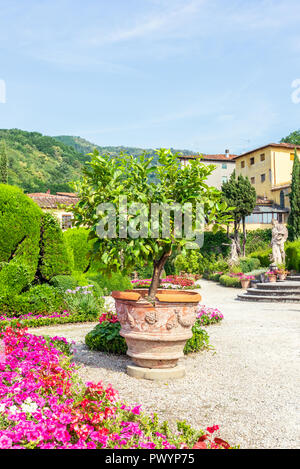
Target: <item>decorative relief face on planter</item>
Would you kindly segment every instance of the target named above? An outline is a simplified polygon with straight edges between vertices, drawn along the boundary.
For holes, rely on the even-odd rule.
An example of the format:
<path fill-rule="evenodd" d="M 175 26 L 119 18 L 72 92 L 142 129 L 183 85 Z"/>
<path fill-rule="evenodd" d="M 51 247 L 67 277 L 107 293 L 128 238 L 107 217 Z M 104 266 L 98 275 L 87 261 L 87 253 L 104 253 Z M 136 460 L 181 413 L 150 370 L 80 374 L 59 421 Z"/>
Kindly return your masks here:
<path fill-rule="evenodd" d="M 157 316 L 155 311 L 149 311 L 145 316 L 145 320 L 148 324 L 153 325 L 157 322 Z"/>

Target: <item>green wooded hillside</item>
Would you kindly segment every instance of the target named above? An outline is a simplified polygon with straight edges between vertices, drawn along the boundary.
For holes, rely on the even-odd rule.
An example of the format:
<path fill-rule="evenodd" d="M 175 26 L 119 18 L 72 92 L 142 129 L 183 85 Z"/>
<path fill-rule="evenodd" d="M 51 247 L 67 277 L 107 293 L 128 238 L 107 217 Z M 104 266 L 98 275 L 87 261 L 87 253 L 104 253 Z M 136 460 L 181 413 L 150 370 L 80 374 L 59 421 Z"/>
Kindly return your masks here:
<path fill-rule="evenodd" d="M 5 146 L 8 163 L 8 184 L 15 185 L 21 187 L 26 193 L 37 192 L 46 192 L 49 188 L 52 193 L 74 191 L 70 183 L 79 179 L 81 175 L 81 170 L 84 163 L 90 159 L 86 154 L 98 149 L 100 153 L 115 155 L 121 152 L 136 155 L 143 153 L 144 149 L 132 147 L 114 146 L 98 146 L 80 137 L 68 136 L 64 136 L 52 137 L 43 135 L 37 132 L 29 132 L 17 129 L 0 129 L 0 144 L 5 141 Z M 152 148 L 146 151 L 156 158 L 156 154 Z M 192 152 L 185 150 L 180 153 L 187 154 L 193 154 Z"/>
<path fill-rule="evenodd" d="M 66 145 L 58 141 L 52 137 L 44 136 L 37 132 L 29 132 L 16 129 L 0 129 L 0 142 L 5 140 L 8 163 L 8 183 L 12 185 L 16 185 L 22 188 L 26 192 L 46 192 L 49 188 L 52 194 L 58 191 L 70 191 L 71 189 L 69 182 L 80 177 L 82 166 L 87 159 L 86 156 L 78 152 L 72 147 Z"/>

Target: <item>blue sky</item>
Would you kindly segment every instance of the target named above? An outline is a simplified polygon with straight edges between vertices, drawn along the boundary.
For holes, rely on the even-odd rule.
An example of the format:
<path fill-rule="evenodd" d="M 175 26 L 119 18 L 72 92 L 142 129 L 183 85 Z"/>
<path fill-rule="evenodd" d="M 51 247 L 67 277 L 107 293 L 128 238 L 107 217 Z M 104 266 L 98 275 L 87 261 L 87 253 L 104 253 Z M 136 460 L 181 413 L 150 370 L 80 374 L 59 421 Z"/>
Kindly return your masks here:
<path fill-rule="evenodd" d="M 0 0 L 0 79 L 6 83 L 6 103 L 0 103 L 0 128 L 18 128 L 38 131 L 48 135 L 68 134 L 81 136 L 101 145 L 122 145 L 148 148 L 171 147 L 209 153 L 223 153 L 226 147 L 237 153 L 277 140 L 300 127 L 300 104 L 295 104 L 291 98 L 293 81 L 300 77 L 300 0 L 47 0 Z"/>

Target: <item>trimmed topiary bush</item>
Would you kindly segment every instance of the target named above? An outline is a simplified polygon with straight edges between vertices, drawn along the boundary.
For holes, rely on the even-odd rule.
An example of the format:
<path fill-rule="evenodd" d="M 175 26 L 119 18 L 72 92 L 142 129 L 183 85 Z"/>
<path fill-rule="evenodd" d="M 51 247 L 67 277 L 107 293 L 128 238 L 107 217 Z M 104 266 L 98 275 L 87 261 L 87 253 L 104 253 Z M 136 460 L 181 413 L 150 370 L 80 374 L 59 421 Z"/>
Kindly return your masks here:
<path fill-rule="evenodd" d="M 292 269 L 298 271 L 296 272 L 300 272 L 300 240 L 295 240 L 297 241 L 287 243 L 285 251 L 286 253 L 286 265 L 288 269 Z"/>
<path fill-rule="evenodd" d="M 57 275 L 59 276 L 55 276 L 50 280 L 50 284 L 54 286 L 56 288 L 63 293 L 67 290 L 69 289 L 73 289 L 78 286 L 78 282 L 76 278 L 72 276 L 68 275 Z"/>
<path fill-rule="evenodd" d="M 252 257 L 248 257 L 244 258 L 241 258 L 239 261 L 239 270 L 244 273 L 257 269 L 260 267 L 260 261 L 258 258 Z"/>
<path fill-rule="evenodd" d="M 42 212 L 38 205 L 22 192 L 22 190 L 16 187 L 4 184 L 0 184 L 0 261 L 1 265 L 0 276 L 0 292 L 6 291 L 11 294 L 17 294 L 33 280 L 37 269 L 39 252 L 40 226 L 42 216 Z M 14 265 L 9 266 L 10 262 Z"/>
<path fill-rule="evenodd" d="M 228 275 L 224 274 L 225 275 L 220 276 L 219 281 L 223 286 L 237 288 L 241 288 L 241 286 L 240 279 L 237 277 L 232 277 Z"/>
<path fill-rule="evenodd" d="M 63 236 L 63 233 L 56 218 L 49 213 L 43 214 L 41 230 L 40 255 L 38 273 L 42 279 L 48 281 L 54 276 L 70 274 L 72 270 L 72 260 Z"/>
<path fill-rule="evenodd" d="M 26 292 L 15 296 L 8 295 L 0 298 L 0 310 L 8 316 L 17 316 L 30 313 L 41 313 L 60 312 L 64 307 L 63 295 L 55 288 L 49 285 L 45 284 L 43 285 L 36 285 Z"/>
<path fill-rule="evenodd" d="M 21 262 L 15 259 L 8 263 L 0 263 L 0 291 L 2 296 L 9 295 L 13 296 L 20 293 L 23 289 L 29 285 L 32 279 L 32 273 L 29 267 L 25 265 Z"/>
<path fill-rule="evenodd" d="M 74 270 L 77 271 L 85 272 L 89 269 L 90 265 L 90 259 L 87 257 L 89 252 L 93 245 L 93 241 L 88 240 L 89 231 L 85 228 L 82 227 L 78 228 L 74 228 L 66 230 L 63 234 L 63 236 L 67 245 L 73 254 L 74 266 Z"/>

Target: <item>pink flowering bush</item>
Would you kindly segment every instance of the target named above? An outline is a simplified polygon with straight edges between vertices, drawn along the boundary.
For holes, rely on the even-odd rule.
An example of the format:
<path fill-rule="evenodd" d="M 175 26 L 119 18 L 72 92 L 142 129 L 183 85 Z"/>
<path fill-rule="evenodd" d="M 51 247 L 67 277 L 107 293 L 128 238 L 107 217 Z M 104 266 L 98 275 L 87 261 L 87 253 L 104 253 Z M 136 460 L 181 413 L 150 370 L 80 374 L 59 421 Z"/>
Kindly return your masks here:
<path fill-rule="evenodd" d="M 224 317 L 222 313 L 221 313 L 219 309 L 215 308 L 206 307 L 205 305 L 199 305 L 197 313 L 197 319 L 200 324 L 204 326 L 217 323 L 224 319 Z"/>
<path fill-rule="evenodd" d="M 51 341 L 30 334 L 24 329 L 15 329 L 8 327 L 1 335 L 4 344 L 5 354 L 0 356 L 0 449 L 38 448 L 43 449 L 81 449 L 124 448 L 155 449 L 192 448 L 196 449 L 209 448 L 220 449 L 231 446 L 222 440 L 209 438 L 209 433 L 216 431 L 218 427 L 208 427 L 206 432 L 194 430 L 184 422 L 178 422 L 177 432 L 172 432 L 167 423 L 160 424 L 156 415 L 150 416 L 143 414 L 139 405 L 130 406 L 119 400 L 117 391 L 110 386 L 104 386 L 103 382 L 81 384 L 74 365 Z"/>
<path fill-rule="evenodd" d="M 191 288 L 195 286 L 195 284 L 194 280 L 187 278 L 179 276 L 173 275 L 171 275 L 167 277 L 160 280 L 160 288 L 173 289 L 182 289 Z M 131 281 L 133 288 L 149 288 L 151 283 L 151 279 L 136 279 Z"/>

